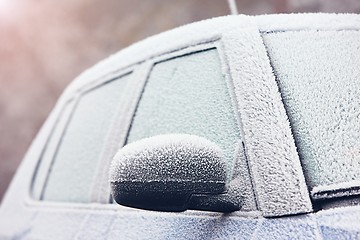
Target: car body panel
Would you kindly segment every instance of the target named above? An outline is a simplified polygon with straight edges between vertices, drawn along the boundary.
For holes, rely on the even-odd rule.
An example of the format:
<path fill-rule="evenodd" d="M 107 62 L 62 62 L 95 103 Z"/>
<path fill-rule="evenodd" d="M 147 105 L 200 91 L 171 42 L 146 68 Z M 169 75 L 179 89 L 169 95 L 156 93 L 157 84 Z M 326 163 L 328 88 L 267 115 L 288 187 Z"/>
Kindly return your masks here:
<path fill-rule="evenodd" d="M 299 239 L 344 238 L 353 239 L 360 238 L 360 206 L 348 206 L 314 212 L 286 115 L 266 51 L 260 36 L 260 32 L 305 29 L 330 29 L 334 30 L 353 29 L 360 30 L 360 15 L 312 14 L 300 14 L 250 17 L 246 16 L 230 16 L 205 21 L 176 29 L 145 40 L 126 49 L 105 60 L 83 73 L 67 88 L 32 144 L 16 174 L 3 200 L 0 210 L 0 239 L 146 239 L 150 238 L 163 239 L 239 238 L 244 239 Z M 83 92 L 108 80 L 133 71 L 134 84 L 130 89 L 126 110 L 130 113 L 134 112 L 149 73 L 156 62 L 189 53 L 210 48 L 220 49 L 219 53 L 224 73 L 234 87 L 232 95 L 237 105 L 239 120 L 243 128 L 244 156 L 250 162 L 249 166 L 256 198 L 256 209 L 227 214 L 193 211 L 178 213 L 155 212 L 125 208 L 114 204 L 107 204 L 108 197 L 107 182 L 100 182 L 96 188 L 105 189 L 94 193 L 94 203 L 81 204 L 39 201 L 39 196 L 33 193 L 34 174 L 38 168 L 54 131 L 54 127 L 61 117 L 65 106 L 70 103 L 70 108 Z M 125 144 L 127 131 L 131 123 L 132 114 L 127 114 L 121 122 L 119 147 Z M 275 128 L 284 138 L 276 142 L 270 134 Z M 285 156 L 289 164 L 286 169 L 275 169 Z M 261 129 L 255 129 L 256 121 L 265 123 Z M 273 178 L 266 175 L 270 170 L 277 172 Z M 280 174 L 287 175 L 282 182 L 271 180 L 284 176 Z M 288 189 L 295 189 L 293 195 L 285 194 Z M 258 115 L 258 107 L 266 110 Z M 265 96 L 266 101 L 262 102 L 260 98 Z M 238 60 L 239 56 L 245 57 L 242 61 Z M 246 91 L 241 87 L 246 85 Z"/>

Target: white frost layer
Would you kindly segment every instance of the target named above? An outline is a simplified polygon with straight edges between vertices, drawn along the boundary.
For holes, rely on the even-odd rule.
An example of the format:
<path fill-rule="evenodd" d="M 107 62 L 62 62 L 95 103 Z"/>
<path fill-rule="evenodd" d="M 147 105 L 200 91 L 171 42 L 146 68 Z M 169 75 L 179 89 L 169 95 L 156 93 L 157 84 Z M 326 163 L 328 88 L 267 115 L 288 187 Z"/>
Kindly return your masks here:
<path fill-rule="evenodd" d="M 110 181 L 114 182 L 119 181 L 136 181 L 143 182 L 148 181 L 181 180 L 186 181 L 190 180 L 226 182 L 226 166 L 224 160 L 224 156 L 221 149 L 214 143 L 204 138 L 192 135 L 184 134 L 171 134 L 169 135 L 162 135 L 143 139 L 127 145 L 120 149 L 114 158 L 110 168 Z"/>
<path fill-rule="evenodd" d="M 148 38 L 120 51 L 106 59 L 100 62 L 94 67 L 83 72 L 70 86 L 67 91 L 74 90 L 87 82 L 92 81 L 105 75 L 110 72 L 125 68 L 133 64 L 139 63 L 158 55 L 178 49 L 208 41 L 210 41 L 202 36 L 216 36 L 220 37 L 222 32 L 227 30 L 236 28 L 240 31 L 249 27 L 251 22 L 256 22 L 260 31 L 278 31 L 295 29 L 314 29 L 323 28 L 336 30 L 337 29 L 349 29 L 358 28 L 360 24 L 360 16 L 355 14 L 279 14 L 275 15 L 252 16 L 240 15 L 235 15 L 216 18 L 202 21 L 177 28 Z"/>
<path fill-rule="evenodd" d="M 265 216 L 280 216 L 286 214 L 297 214 L 311 211 L 312 207 L 299 159 L 286 114 L 276 82 L 261 38 L 256 28 L 240 31 L 236 30 L 223 36 L 228 41 L 225 49 L 234 81 L 235 92 L 238 102 L 238 111 L 243 125 L 245 146 L 252 178 L 259 207 Z"/>
<path fill-rule="evenodd" d="M 330 229 L 339 230 L 340 234 L 341 232 L 346 233 L 348 230 L 350 235 L 355 237 L 347 239 L 359 239 L 360 219 L 360 206 L 349 206 L 347 207 L 339 207 L 331 209 L 323 210 L 316 213 L 317 222 L 320 227 L 329 227 Z M 345 236 L 338 236 L 338 239 L 341 239 Z M 357 235 L 356 237 L 353 235 Z M 335 232 L 337 231 L 332 231 Z"/>
<path fill-rule="evenodd" d="M 122 50 L 97 64 L 92 68 L 85 71 L 72 83 L 67 91 L 70 91 L 79 87 L 85 83 L 103 76 L 107 73 L 119 70 L 135 64 L 143 62 L 159 55 L 175 51 L 191 46 L 216 40 L 220 38 L 222 32 L 229 28 L 242 27 L 246 28 L 249 24 L 249 20 L 248 16 L 242 15 L 237 16 L 232 16 L 220 17 L 199 22 L 179 27 L 148 38 L 132 45 Z"/>
<path fill-rule="evenodd" d="M 360 97 L 360 32 L 351 30 L 345 31 L 329 31 L 307 31 L 285 32 L 265 34 L 263 38 L 267 48 L 287 111 L 297 146 L 310 187 L 360 180 Z"/>
<path fill-rule="evenodd" d="M 360 193 L 360 181 L 356 180 L 355 181 L 351 181 L 342 183 L 333 184 L 322 186 L 318 186 L 314 187 L 311 191 L 311 194 L 314 199 L 325 199 L 337 197 L 342 197 L 352 195 L 359 195 Z"/>
<path fill-rule="evenodd" d="M 223 150 L 227 164 L 229 177 L 235 161 L 234 157 L 237 142 L 240 138 L 240 129 L 237 122 L 236 113 L 228 88 L 228 83 L 221 68 L 221 63 L 219 57 L 219 51 L 213 48 L 206 50 L 160 62 L 153 67 L 150 74 L 135 113 L 127 139 L 128 143 L 148 137 L 164 134 L 190 134 L 203 137 L 217 144 Z"/>
<path fill-rule="evenodd" d="M 338 29 L 345 30 L 351 30 L 358 29 L 360 25 L 360 18 L 359 14 L 339 14 L 317 13 L 309 13 L 307 14 L 280 14 L 268 15 L 254 16 L 255 20 L 256 21 L 261 32 L 288 31 L 311 30 L 334 30 Z"/>

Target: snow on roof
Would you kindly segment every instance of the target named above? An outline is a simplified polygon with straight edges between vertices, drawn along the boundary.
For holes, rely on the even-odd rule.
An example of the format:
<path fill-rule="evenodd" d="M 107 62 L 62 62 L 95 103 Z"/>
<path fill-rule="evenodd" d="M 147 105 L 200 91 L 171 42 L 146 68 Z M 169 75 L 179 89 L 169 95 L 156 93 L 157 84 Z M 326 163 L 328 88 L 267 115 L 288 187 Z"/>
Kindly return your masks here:
<path fill-rule="evenodd" d="M 96 64 L 95 66 L 86 70 L 71 83 L 67 91 L 76 88 L 116 70 L 125 68 L 131 65 L 142 62 L 146 60 L 167 52 L 178 50 L 193 45 L 200 44 L 205 39 L 201 36 L 213 36 L 214 40 L 220 37 L 222 32 L 227 29 L 238 28 L 240 29 L 252 27 L 257 28 L 261 31 L 279 31 L 307 29 L 358 29 L 360 26 L 360 15 L 356 14 L 341 14 L 311 13 L 309 14 L 285 14 L 263 15 L 258 16 L 234 15 L 213 18 L 182 26 L 147 38 L 121 50 Z M 208 37 L 205 41 L 209 41 Z"/>

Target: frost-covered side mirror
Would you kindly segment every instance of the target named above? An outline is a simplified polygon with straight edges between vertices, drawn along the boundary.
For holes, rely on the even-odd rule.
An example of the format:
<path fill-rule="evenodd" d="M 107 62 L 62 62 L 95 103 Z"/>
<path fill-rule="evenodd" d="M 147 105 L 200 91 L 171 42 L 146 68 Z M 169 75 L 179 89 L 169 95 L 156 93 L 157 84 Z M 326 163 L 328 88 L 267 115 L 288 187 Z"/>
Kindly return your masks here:
<path fill-rule="evenodd" d="M 222 150 L 214 143 L 204 138 L 192 135 L 180 134 L 175 135 L 162 135 L 144 139 L 127 145 L 118 151 L 112 162 L 110 170 L 110 181 L 113 198 L 119 204 L 126 206 L 150 210 L 169 211 L 183 211 L 187 209 L 193 209 L 223 212 L 228 212 L 239 210 L 241 204 L 238 198 L 228 194 L 227 190 L 226 167 Z"/>

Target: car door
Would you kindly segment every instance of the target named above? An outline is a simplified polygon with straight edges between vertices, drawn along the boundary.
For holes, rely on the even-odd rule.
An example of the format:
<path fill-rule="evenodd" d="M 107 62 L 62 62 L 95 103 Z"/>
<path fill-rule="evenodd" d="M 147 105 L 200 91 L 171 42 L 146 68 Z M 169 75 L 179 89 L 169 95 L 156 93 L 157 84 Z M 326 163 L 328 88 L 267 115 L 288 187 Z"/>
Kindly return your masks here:
<path fill-rule="evenodd" d="M 284 107 L 257 26 L 250 17 L 239 16 L 216 19 L 177 29 L 133 46 L 86 72 L 68 88 L 31 148 L 3 202 L 2 219 L 8 217 L 9 221 L 1 221 L 6 236 L 14 236 L 31 239 L 103 239 L 162 238 L 184 238 L 191 239 L 214 238 L 248 238 L 266 236 L 292 235 L 291 229 L 305 230 L 309 237 L 316 237 L 316 224 L 307 216 L 280 219 L 267 219 L 263 217 L 275 217 L 312 212 L 312 206 Z M 240 211 L 228 214 L 199 211 L 188 211 L 180 213 L 153 212 L 122 207 L 112 203 L 108 181 L 108 167 L 114 153 L 125 144 L 147 137 L 166 133 L 185 133 L 198 135 L 210 139 L 225 151 L 229 181 L 236 178 L 243 200 Z"/>
<path fill-rule="evenodd" d="M 312 20 L 310 16 L 304 18 L 306 27 L 296 28 L 294 23 L 298 21 L 298 16 L 289 18 L 286 26 L 273 25 L 271 29 L 261 30 L 261 34 L 267 51 L 288 117 L 304 172 L 310 195 L 316 214 L 316 220 L 324 238 L 358 239 L 360 235 L 359 179 L 360 165 L 360 146 L 359 142 L 360 134 L 360 102 L 359 98 L 360 90 L 360 52 L 359 15 L 326 15 L 317 17 L 316 21 Z M 336 26 L 328 23 L 333 21 L 337 21 Z"/>

